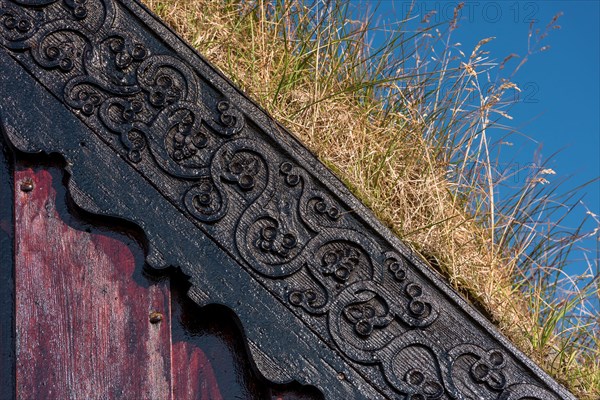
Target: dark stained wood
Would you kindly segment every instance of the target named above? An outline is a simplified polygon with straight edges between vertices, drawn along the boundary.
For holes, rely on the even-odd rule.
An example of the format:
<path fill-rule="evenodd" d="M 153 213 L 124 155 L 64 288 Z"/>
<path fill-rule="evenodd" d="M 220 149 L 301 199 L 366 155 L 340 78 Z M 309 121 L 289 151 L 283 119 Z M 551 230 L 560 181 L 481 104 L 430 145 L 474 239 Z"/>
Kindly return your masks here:
<path fill-rule="evenodd" d="M 188 284 L 178 277 L 172 281 L 172 305 L 173 331 L 172 342 L 173 350 L 172 363 L 176 372 L 173 376 L 173 389 L 174 399 L 254 399 L 291 400 L 316 400 L 324 398 L 317 389 L 295 383 L 284 385 L 273 385 L 261 379 L 252 364 L 243 340 L 243 332 L 234 314 L 224 306 L 199 307 L 185 295 Z"/>
<path fill-rule="evenodd" d="M 175 399 L 192 399 L 196 398 L 210 400 L 220 400 L 224 399 L 220 392 L 212 365 L 202 350 L 185 342 L 179 342 L 173 346 L 173 361 L 181 362 L 181 365 L 185 367 L 178 370 L 179 373 L 174 376 L 175 379 L 173 391 Z"/>
<path fill-rule="evenodd" d="M 15 342 L 14 333 L 14 312 L 13 245 L 14 239 L 13 206 L 12 158 L 0 131 L 0 400 L 8 400 L 13 398 L 15 388 L 14 365 L 15 356 L 14 351 Z"/>
<path fill-rule="evenodd" d="M 21 161 L 14 175 L 17 233 L 17 275 L 18 399 L 193 399 L 212 400 L 245 399 L 308 400 L 323 398 L 315 389 L 294 385 L 272 386 L 258 377 L 252 367 L 233 313 L 223 307 L 199 307 L 184 295 L 188 286 L 183 279 L 175 279 L 173 283 L 143 274 L 143 253 L 138 244 L 128 235 L 106 231 L 101 221 L 76 213 L 66 205 L 66 194 L 60 171 L 55 167 L 29 166 Z M 162 320 L 154 325 L 148 321 L 152 311 L 160 311 Z M 6 235 L 13 229 L 11 219 L 4 218 L 2 228 Z M 8 384 L 13 377 L 10 366 L 0 372 Z M 13 399 L 8 385 L 0 393 L 0 399 Z M 14 336 L 9 324 L 0 324 L 1 328 Z M 7 198 L 7 210 L 12 210 L 12 198 Z M 8 185 L 14 179 L 2 175 Z M 120 228 L 114 220 L 111 229 Z M 6 265 L 13 262 L 11 255 Z M 6 193 L 13 195 L 12 187 Z"/>
<path fill-rule="evenodd" d="M 58 204 L 64 203 L 64 190 L 57 170 L 34 169 L 25 167 L 15 171 L 16 197 L 16 329 L 18 340 L 17 385 L 18 399 L 170 399 L 170 351 L 169 288 L 166 282 L 150 283 L 140 272 L 143 254 L 128 238 L 109 232 L 88 232 L 72 220 L 67 224 Z M 155 325 L 149 322 L 149 313 L 156 310 L 163 314 L 163 320 Z M 25 182 L 34 184 L 30 193 L 19 189 Z"/>
<path fill-rule="evenodd" d="M 285 385 L 282 387 L 275 387 L 271 389 L 271 400 L 323 400 L 323 394 L 313 387 L 309 386 L 303 386 L 299 384 L 295 383 L 293 384 Z"/>
<path fill-rule="evenodd" d="M 201 398 L 214 400 L 219 399 L 267 399 L 268 391 L 266 387 L 258 382 L 252 371 L 238 330 L 234 327 L 230 313 L 224 307 L 211 307 L 199 308 L 185 296 L 184 283 L 175 281 L 173 285 L 173 300 L 172 304 L 173 326 L 172 344 L 173 348 L 173 365 L 179 367 L 173 377 L 173 393 L 175 399 Z"/>
<path fill-rule="evenodd" d="M 90 213 L 130 221 L 143 231 L 146 261 L 151 269 L 185 273 L 191 288 L 187 295 L 199 306 L 218 304 L 236 312 L 253 365 L 269 381 L 283 384 L 294 381 L 318 387 L 328 399 L 461 398 L 558 400 L 574 398 L 503 336 L 365 208 L 308 150 L 135 0 L 58 1 L 54 0 L 0 1 L 0 112 L 5 132 L 13 146 L 24 153 L 60 153 L 71 178 L 69 192 L 77 206 Z M 81 376 L 112 385 L 109 394 L 168 395 L 169 379 L 166 349 L 168 313 L 162 322 L 148 326 L 147 312 L 168 306 L 168 288 L 141 280 L 130 250 L 120 248 L 111 235 L 75 235 L 76 225 L 58 223 L 51 189 L 43 187 L 17 193 L 17 388 L 34 396 L 98 396 Z M 187 345 L 177 354 L 199 366 L 206 364 L 200 353 Z M 18 171 L 18 181 L 30 177 L 48 180 L 43 171 Z M 183 391 L 200 387 L 198 381 L 183 378 Z"/>

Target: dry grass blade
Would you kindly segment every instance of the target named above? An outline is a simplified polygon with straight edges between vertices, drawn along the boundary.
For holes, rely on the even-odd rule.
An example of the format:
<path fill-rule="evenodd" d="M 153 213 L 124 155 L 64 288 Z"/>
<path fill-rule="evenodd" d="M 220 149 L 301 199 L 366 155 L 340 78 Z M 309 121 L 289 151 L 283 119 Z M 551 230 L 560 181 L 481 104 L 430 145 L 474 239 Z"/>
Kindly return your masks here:
<path fill-rule="evenodd" d="M 600 398 L 599 323 L 591 304 L 598 301 L 598 254 L 588 260 L 589 270 L 576 276 L 565 273 L 575 245 L 596 232 L 561 229 L 561 220 L 577 197 L 574 192 L 560 196 L 556 186 L 544 184 L 549 180 L 548 169 L 540 166 L 512 197 L 499 198 L 498 189 L 510 177 L 498 172 L 498 160 L 491 157 L 507 139 L 492 143 L 490 129 L 508 129 L 500 122 L 510 119 L 508 111 L 519 88 L 509 80 L 532 54 L 548 49 L 540 44 L 550 30 L 557 29 L 557 17 L 540 33 L 530 35 L 529 53 L 518 59 L 519 63 L 505 80 L 499 75 L 516 55 L 512 54 L 499 63 L 490 59 L 484 47 L 492 38 L 482 39 L 467 57 L 451 39 L 457 20 L 435 26 L 427 24 L 427 16 L 416 31 L 408 29 L 412 16 L 391 26 L 376 26 L 374 12 L 361 16 L 348 1 L 264 1 L 146 0 L 147 4 L 204 55 L 294 133 L 347 183 L 377 215 L 448 278 L 452 285 L 485 312 L 525 352 L 581 398 Z M 386 36 L 376 48 L 370 41 L 374 34 Z"/>

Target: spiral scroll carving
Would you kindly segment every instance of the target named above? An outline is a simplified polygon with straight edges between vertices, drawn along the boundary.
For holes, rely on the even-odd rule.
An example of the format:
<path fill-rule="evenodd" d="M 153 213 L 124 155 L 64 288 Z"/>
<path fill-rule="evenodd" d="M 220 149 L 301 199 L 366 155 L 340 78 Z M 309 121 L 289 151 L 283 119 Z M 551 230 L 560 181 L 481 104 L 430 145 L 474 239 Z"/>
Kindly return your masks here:
<path fill-rule="evenodd" d="M 306 324 L 348 361 L 371 368 L 402 399 L 422 400 L 483 398 L 510 400 L 535 398 L 535 384 L 516 381 L 505 371 L 516 366 L 509 355 L 497 347 L 483 348 L 469 343 L 451 346 L 431 335 L 442 316 L 441 295 L 429 286 L 417 267 L 379 236 L 358 229 L 363 223 L 359 216 L 288 153 L 265 140 L 265 133 L 249 122 L 248 116 L 221 90 L 210 84 L 196 69 L 155 38 L 130 31 L 116 22 L 125 11 L 118 1 L 109 0 L 0 0 L 0 44 L 102 139 L 104 143 L 154 184 L 205 234 L 230 251 L 243 267 L 267 288 L 276 287 L 271 293 L 291 312 L 306 318 Z M 153 181 L 159 175 L 164 188 Z"/>

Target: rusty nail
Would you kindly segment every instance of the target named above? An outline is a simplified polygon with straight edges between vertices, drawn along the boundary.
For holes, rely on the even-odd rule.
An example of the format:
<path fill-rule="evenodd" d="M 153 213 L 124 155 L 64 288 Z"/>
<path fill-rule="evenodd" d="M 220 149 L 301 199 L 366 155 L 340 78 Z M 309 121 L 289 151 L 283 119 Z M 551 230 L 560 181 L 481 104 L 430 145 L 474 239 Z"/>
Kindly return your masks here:
<path fill-rule="evenodd" d="M 155 324 L 156 324 L 162 321 L 163 317 L 162 313 L 161 313 L 157 311 L 152 311 L 149 315 L 149 319 L 150 323 Z"/>
<path fill-rule="evenodd" d="M 28 178 L 27 178 L 23 180 L 20 185 L 20 189 L 24 192 L 31 192 L 34 188 L 34 184 L 32 179 Z"/>

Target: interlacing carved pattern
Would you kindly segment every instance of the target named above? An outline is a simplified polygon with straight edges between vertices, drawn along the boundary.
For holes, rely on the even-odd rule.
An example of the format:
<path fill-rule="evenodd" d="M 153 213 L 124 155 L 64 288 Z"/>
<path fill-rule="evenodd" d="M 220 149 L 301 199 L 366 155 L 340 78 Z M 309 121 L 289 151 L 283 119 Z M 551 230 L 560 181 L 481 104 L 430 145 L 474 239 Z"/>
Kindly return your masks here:
<path fill-rule="evenodd" d="M 313 316 L 326 325 L 330 337 L 324 339 L 351 361 L 368 365 L 378 365 L 388 383 L 404 398 L 414 400 L 493 398 L 517 399 L 520 392 L 527 396 L 534 389 L 518 382 L 511 385 L 503 371 L 506 366 L 506 355 L 497 348 L 485 349 L 472 345 L 444 348 L 444 343 L 429 341 L 426 329 L 436 323 L 440 311 L 435 297 L 425 290 L 424 281 L 407 259 L 372 237 L 356 230 L 357 216 L 288 156 L 263 140 L 248 127 L 245 116 L 221 93 L 209 85 L 187 64 L 172 53 L 157 51 L 147 38 L 122 29 L 114 23 L 121 7 L 112 0 L 0 0 L 0 41 L 5 47 L 84 121 L 141 173 L 152 170 L 152 165 L 177 182 L 175 203 L 193 219 L 204 232 L 223 245 L 236 251 L 235 256 L 258 280 L 284 282 L 285 293 L 273 293 L 295 313 Z"/>

